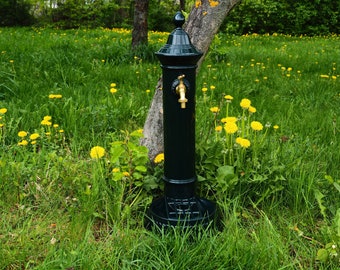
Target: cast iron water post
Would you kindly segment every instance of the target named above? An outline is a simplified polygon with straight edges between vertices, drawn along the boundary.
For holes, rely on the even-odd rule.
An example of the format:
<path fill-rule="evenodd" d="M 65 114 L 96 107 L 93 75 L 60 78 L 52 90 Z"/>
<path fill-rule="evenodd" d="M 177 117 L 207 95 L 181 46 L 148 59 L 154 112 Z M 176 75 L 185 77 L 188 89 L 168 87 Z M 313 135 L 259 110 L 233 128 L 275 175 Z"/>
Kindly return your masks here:
<path fill-rule="evenodd" d="M 195 183 L 197 179 L 195 171 L 195 107 L 196 73 L 197 63 L 203 54 L 192 45 L 187 33 L 182 29 L 185 19 L 181 12 L 177 12 L 174 18 L 174 22 L 176 29 L 170 34 L 166 45 L 159 50 L 156 54 L 161 63 L 163 78 L 163 110 L 164 132 L 164 174 L 163 178 L 165 186 L 163 197 L 154 201 L 149 208 L 147 216 L 150 221 L 161 227 L 176 226 L 191 227 L 200 224 L 206 227 L 213 221 L 216 211 L 216 207 L 214 203 L 208 200 L 201 198 L 195 197 Z"/>

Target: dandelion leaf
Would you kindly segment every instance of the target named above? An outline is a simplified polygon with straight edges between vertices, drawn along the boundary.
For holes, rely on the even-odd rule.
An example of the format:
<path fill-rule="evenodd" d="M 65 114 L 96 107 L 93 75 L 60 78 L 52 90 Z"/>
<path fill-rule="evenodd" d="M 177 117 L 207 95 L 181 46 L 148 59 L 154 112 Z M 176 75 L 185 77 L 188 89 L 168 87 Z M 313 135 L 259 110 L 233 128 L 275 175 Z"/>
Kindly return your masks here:
<path fill-rule="evenodd" d="M 323 204 L 324 193 L 323 195 L 320 191 L 321 190 L 316 189 L 314 193 L 316 199 L 318 203 L 318 205 L 320 209 L 320 211 L 324 219 L 328 218 L 327 217 L 326 212 L 326 208 Z"/>
<path fill-rule="evenodd" d="M 323 262 L 327 262 L 328 258 L 328 251 L 325 249 L 319 249 L 317 252 L 316 260 Z"/>
<path fill-rule="evenodd" d="M 147 172 L 147 168 L 144 166 L 140 165 L 138 166 L 137 167 L 136 165 L 135 170 L 140 172 L 145 173 Z"/>
<path fill-rule="evenodd" d="M 113 164 L 117 162 L 121 156 L 125 151 L 125 150 L 122 146 L 121 144 L 117 144 L 113 143 L 111 146 L 110 152 L 111 154 L 111 163 L 113 163 Z"/>
<path fill-rule="evenodd" d="M 237 175 L 235 175 L 233 166 L 225 165 L 226 166 L 222 166 L 217 169 L 217 181 L 219 185 L 222 189 L 222 191 L 227 191 L 228 188 L 236 184 L 238 180 L 238 179 Z"/>

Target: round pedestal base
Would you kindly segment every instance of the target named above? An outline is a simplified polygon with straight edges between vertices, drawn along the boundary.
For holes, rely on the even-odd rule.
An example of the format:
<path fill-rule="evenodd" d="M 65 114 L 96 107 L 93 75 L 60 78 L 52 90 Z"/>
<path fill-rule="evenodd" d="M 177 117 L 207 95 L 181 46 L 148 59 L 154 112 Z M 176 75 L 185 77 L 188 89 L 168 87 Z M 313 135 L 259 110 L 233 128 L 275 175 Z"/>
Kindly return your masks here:
<path fill-rule="evenodd" d="M 166 197 L 162 197 L 152 203 L 149 209 L 147 214 L 147 218 L 146 227 L 148 228 L 152 227 L 153 224 L 161 228 L 166 228 L 170 226 L 192 227 L 198 225 L 205 227 L 207 227 L 214 221 L 216 214 L 216 205 L 212 202 L 208 200 L 200 198 L 193 197 L 188 199 L 175 199 Z"/>

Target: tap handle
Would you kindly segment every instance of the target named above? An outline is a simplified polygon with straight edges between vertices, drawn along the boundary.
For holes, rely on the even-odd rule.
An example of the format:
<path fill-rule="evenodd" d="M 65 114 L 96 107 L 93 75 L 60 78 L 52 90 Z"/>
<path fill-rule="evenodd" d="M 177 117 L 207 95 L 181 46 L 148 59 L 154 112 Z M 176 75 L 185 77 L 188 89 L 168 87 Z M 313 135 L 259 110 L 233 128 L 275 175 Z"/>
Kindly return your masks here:
<path fill-rule="evenodd" d="M 180 98 L 178 100 L 179 103 L 181 103 L 181 108 L 184 109 L 186 108 L 186 104 L 188 101 L 188 100 L 185 95 L 186 91 L 186 87 L 183 81 L 183 80 L 185 76 L 184 74 L 179 76 L 178 77 L 179 83 L 176 88 L 176 93 L 179 94 Z"/>
<path fill-rule="evenodd" d="M 185 75 L 183 74 L 178 76 L 178 80 L 180 81 L 180 84 L 184 84 L 183 81 L 183 80 L 185 77 Z"/>

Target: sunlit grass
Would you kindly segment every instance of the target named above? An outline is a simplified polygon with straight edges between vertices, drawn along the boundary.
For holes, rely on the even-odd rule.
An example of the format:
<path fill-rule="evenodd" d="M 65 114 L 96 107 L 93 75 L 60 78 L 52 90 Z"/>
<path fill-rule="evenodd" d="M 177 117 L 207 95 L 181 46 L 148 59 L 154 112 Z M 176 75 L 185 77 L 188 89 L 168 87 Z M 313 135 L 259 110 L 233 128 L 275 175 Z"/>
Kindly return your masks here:
<path fill-rule="evenodd" d="M 339 107 L 340 101 L 339 36 L 319 37 L 294 37 L 278 35 L 217 36 L 197 76 L 196 125 L 198 193 L 217 202 L 221 213 L 221 231 L 182 232 L 176 230 L 161 234 L 143 229 L 143 215 L 152 198 L 161 192 L 162 161 L 155 167 L 148 166 L 145 149 L 137 144 L 161 70 L 153 53 L 165 44 L 168 33 L 149 33 L 150 46 L 134 54 L 130 50 L 130 32 L 122 29 L 108 29 L 57 31 L 49 29 L 4 29 L 0 30 L 0 208 L 1 212 L 0 233 L 0 267 L 6 269 L 230 269 L 336 269 L 339 264 L 338 257 L 329 254 L 339 251 L 339 222 L 340 218 L 339 185 Z M 221 120 L 227 117 L 236 117 L 238 130 L 233 133 Z M 247 111 L 240 105 L 243 99 L 248 99 L 256 110 Z M 241 135 L 251 143 L 246 147 L 235 140 Z M 94 157 L 90 151 L 96 146 L 105 151 Z M 328 254 L 326 258 L 321 256 L 324 251 Z"/>

